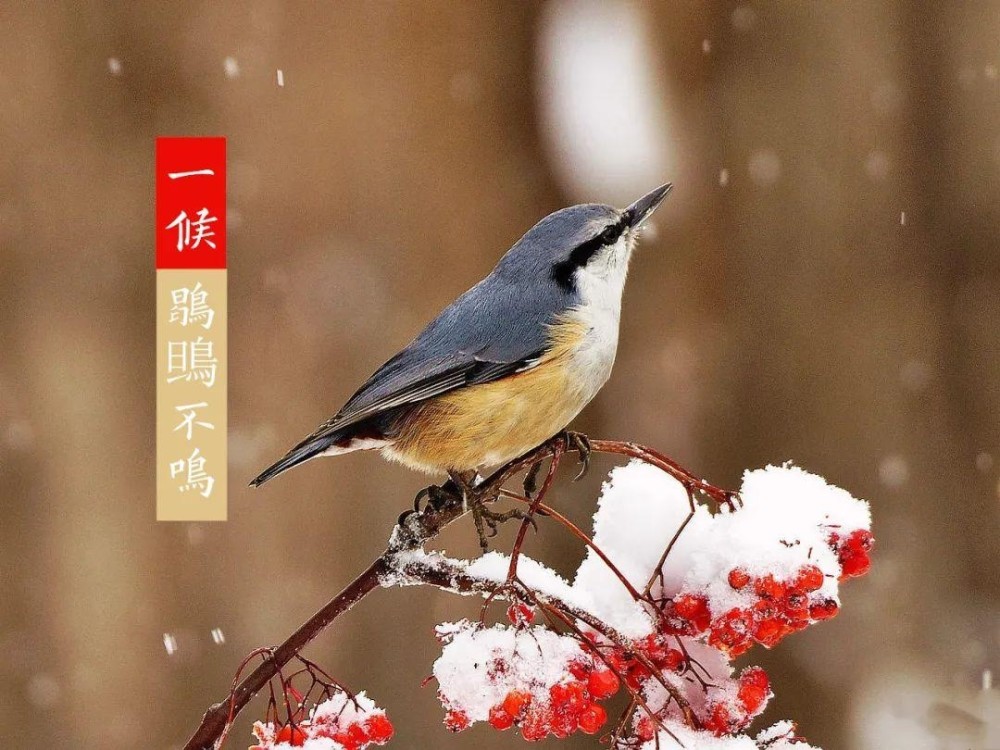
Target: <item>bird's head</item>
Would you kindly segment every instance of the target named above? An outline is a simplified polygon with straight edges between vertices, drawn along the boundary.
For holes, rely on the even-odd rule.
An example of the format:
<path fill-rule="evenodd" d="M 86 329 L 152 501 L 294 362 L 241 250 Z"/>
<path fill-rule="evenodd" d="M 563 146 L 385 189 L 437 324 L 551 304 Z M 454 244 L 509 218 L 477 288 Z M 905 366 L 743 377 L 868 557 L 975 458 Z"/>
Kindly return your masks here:
<path fill-rule="evenodd" d="M 642 225 L 665 198 L 673 187 L 669 183 L 657 188 L 623 209 L 601 204 L 583 204 L 559 210 L 542 219 L 517 242 L 498 264 L 496 272 L 504 276 L 522 278 L 526 282 L 536 280 L 543 274 L 546 282 L 556 285 L 562 290 L 573 295 L 587 296 L 589 289 L 604 294 L 618 292 L 623 288 L 630 258 Z"/>

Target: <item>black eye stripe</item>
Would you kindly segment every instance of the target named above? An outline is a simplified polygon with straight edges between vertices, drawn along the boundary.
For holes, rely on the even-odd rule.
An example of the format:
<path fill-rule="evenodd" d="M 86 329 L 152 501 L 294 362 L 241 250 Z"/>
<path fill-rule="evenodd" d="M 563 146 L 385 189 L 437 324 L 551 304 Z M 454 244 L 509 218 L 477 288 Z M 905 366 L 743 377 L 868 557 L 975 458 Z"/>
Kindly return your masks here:
<path fill-rule="evenodd" d="M 556 264 L 552 270 L 553 279 L 561 286 L 568 291 L 573 291 L 574 287 L 573 274 L 579 268 L 586 265 L 601 247 L 612 244 L 617 241 L 628 226 L 630 217 L 626 213 L 616 223 L 608 225 L 595 236 L 585 241 L 573 249 L 568 258 Z"/>

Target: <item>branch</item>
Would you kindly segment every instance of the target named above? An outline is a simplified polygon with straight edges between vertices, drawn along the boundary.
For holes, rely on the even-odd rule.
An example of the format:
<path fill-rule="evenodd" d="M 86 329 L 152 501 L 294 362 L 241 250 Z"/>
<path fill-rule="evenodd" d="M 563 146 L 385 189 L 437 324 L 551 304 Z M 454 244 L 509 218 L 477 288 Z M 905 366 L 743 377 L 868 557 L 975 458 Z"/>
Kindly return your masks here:
<path fill-rule="evenodd" d="M 499 469 L 477 485 L 467 500 L 457 497 L 402 514 L 392 533 L 387 549 L 363 572 L 268 655 L 258 667 L 238 684 L 225 699 L 214 704 L 205 713 L 200 725 L 185 745 L 185 750 L 204 750 L 216 746 L 233 720 L 250 701 L 280 670 L 333 621 L 376 588 L 399 582 L 396 560 L 400 553 L 419 548 L 465 514 L 472 502 L 493 502 L 499 498 L 503 485 L 520 472 L 535 466 L 546 458 L 584 450 L 564 433 Z M 589 443 L 593 451 L 635 458 L 657 466 L 689 488 L 699 490 L 717 502 L 732 503 L 734 493 L 710 485 L 659 453 L 634 443 L 600 440 Z M 429 566 L 407 565 L 404 571 L 411 581 L 436 586 L 463 593 L 480 592 L 498 594 L 509 584 L 476 579 L 461 571 Z M 548 603 L 588 624 L 598 624 L 590 614 L 548 596 Z M 603 632 L 607 632 L 607 625 L 601 624 Z"/>
<path fill-rule="evenodd" d="M 263 662 L 235 688 L 227 698 L 211 706 L 205 714 L 199 727 L 185 745 L 185 750 L 199 750 L 212 747 L 223 734 L 227 726 L 255 695 L 294 657 L 327 626 L 366 595 L 379 586 L 386 569 L 387 558 L 383 555 L 377 559 L 351 583 L 300 627 L 269 655 L 265 656 Z"/>

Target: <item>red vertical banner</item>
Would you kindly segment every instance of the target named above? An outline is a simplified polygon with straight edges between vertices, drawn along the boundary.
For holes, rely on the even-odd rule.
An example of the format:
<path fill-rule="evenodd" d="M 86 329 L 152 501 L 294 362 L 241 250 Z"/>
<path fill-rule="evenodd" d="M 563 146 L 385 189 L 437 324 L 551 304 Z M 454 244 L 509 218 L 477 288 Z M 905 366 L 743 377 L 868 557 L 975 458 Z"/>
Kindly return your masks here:
<path fill-rule="evenodd" d="M 227 514 L 227 293 L 226 264 L 226 138 L 167 138 L 156 139 L 155 180 L 156 189 L 157 361 L 157 519 L 180 521 L 226 520 Z"/>
<path fill-rule="evenodd" d="M 226 139 L 222 137 L 161 137 L 156 139 L 156 269 L 226 269 Z"/>

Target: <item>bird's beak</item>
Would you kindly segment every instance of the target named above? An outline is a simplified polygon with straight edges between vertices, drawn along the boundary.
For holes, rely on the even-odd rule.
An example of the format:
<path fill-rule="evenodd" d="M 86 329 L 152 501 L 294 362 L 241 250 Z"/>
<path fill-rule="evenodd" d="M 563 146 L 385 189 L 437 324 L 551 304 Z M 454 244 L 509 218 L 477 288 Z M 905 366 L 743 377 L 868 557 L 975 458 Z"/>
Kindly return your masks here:
<path fill-rule="evenodd" d="M 667 196 L 672 189 L 672 183 L 667 183 L 657 188 L 630 205 L 626 210 L 629 220 L 629 228 L 634 231 L 651 215 Z"/>

